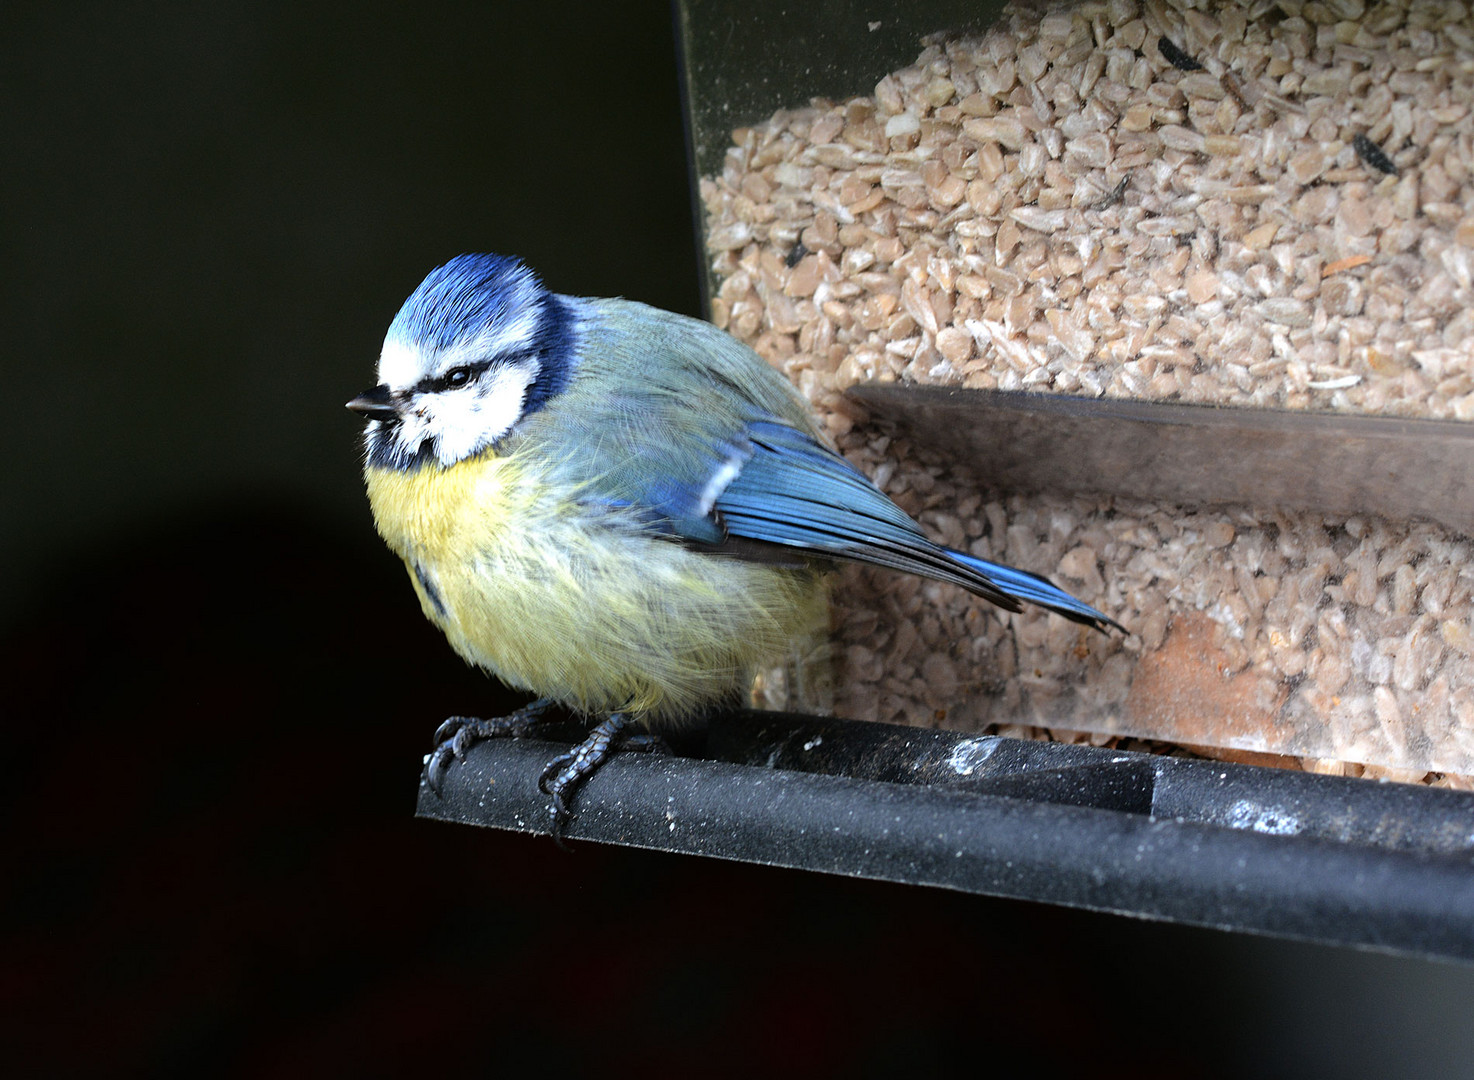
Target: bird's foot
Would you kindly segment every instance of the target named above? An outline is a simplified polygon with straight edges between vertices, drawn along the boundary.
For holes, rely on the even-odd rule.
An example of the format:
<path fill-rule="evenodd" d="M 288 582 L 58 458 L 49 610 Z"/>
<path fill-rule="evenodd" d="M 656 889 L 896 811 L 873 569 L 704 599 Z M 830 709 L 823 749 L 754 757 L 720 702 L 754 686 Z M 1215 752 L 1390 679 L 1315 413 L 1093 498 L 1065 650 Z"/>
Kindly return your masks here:
<path fill-rule="evenodd" d="M 538 728 L 555 721 L 548 714 L 555 704 L 549 699 L 539 699 L 506 716 L 486 719 L 460 716 L 450 717 L 439 726 L 434 737 L 434 747 L 427 761 L 425 777 L 427 784 L 439 797 L 446 773 L 453 761 L 463 757 L 471 746 L 486 739 L 507 737 L 520 738 L 533 734 Z"/>
<path fill-rule="evenodd" d="M 538 780 L 539 788 L 551 798 L 550 811 L 554 838 L 559 837 L 571 814 L 568 804 L 576 789 L 594 773 L 613 754 L 622 751 L 634 751 L 670 754 L 670 748 L 659 736 L 647 733 L 632 733 L 627 730 L 627 720 L 623 714 L 614 713 L 596 725 L 582 743 L 551 760 L 544 769 Z"/>

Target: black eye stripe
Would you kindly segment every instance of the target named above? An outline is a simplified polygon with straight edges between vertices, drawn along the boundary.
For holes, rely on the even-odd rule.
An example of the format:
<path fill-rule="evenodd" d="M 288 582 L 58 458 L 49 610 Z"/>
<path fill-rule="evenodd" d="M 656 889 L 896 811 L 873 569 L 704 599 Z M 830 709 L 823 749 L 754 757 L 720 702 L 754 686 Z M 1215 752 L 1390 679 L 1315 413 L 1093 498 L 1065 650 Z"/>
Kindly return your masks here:
<path fill-rule="evenodd" d="M 492 366 L 493 361 L 486 360 L 471 364 L 460 365 L 441 375 L 424 379 L 417 383 L 415 389 L 420 392 L 436 393 L 465 385 Z"/>
<path fill-rule="evenodd" d="M 457 366 L 441 375 L 425 378 L 415 385 L 415 391 L 423 393 L 436 393 L 463 386 L 493 367 L 521 362 L 535 355 L 536 350 L 528 349 L 510 353 L 504 353 L 493 358 Z"/>

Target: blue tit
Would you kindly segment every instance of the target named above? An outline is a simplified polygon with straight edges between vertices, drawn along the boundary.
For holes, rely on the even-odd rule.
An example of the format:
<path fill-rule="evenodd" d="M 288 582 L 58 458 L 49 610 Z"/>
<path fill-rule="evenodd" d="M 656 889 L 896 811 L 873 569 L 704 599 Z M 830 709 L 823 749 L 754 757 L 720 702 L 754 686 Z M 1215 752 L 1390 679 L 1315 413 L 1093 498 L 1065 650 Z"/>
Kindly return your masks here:
<path fill-rule="evenodd" d="M 431 785 L 477 737 L 529 731 L 552 703 L 600 721 L 583 745 L 551 762 L 540 780 L 560 828 L 572 790 L 626 737 L 628 720 L 667 726 L 737 697 L 748 673 L 783 656 L 793 639 L 819 628 L 826 615 L 824 568 L 837 560 L 855 560 L 953 583 L 1013 612 L 1026 600 L 1098 630 L 1119 624 L 1040 577 L 940 546 L 828 444 L 796 389 L 751 350 L 710 324 L 625 300 L 576 298 L 552 293 L 517 259 L 478 253 L 458 257 L 431 272 L 392 319 L 378 363 L 378 384 L 347 403 L 366 419 L 366 486 L 377 530 L 405 564 L 423 610 L 465 660 L 540 699 L 509 719 L 446 721 L 426 769 Z"/>

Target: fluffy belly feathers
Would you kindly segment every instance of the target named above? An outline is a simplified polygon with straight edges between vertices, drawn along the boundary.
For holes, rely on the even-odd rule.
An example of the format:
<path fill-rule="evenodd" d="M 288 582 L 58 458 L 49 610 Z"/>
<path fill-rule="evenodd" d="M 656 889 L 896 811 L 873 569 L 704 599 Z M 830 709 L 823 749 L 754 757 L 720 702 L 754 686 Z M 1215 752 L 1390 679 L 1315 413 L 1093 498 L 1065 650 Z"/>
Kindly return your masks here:
<path fill-rule="evenodd" d="M 781 656 L 789 643 L 820 628 L 826 613 L 817 573 L 712 555 L 654 536 L 627 512 L 580 504 L 573 493 L 553 497 L 520 459 L 486 453 L 445 469 L 432 465 L 410 472 L 368 468 L 365 479 L 377 527 L 390 547 L 404 558 L 423 608 L 464 658 L 510 684 L 586 712 L 626 711 L 657 721 L 679 719 L 735 692 L 750 669 Z"/>

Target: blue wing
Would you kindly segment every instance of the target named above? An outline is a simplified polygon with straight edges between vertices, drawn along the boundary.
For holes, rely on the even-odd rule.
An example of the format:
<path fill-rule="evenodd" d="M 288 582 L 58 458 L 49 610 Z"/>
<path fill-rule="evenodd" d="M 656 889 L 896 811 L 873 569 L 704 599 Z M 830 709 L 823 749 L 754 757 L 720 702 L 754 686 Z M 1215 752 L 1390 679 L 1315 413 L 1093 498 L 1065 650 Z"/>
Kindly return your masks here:
<path fill-rule="evenodd" d="M 716 497 L 713 507 L 730 536 L 806 550 L 828 557 L 869 563 L 956 584 L 1010 611 L 1021 610 L 1020 600 L 1040 605 L 1069 619 L 1101 629 L 1119 624 L 1050 583 L 1045 578 L 937 545 L 925 536 L 916 523 L 843 458 L 820 445 L 808 435 L 785 424 L 759 421 L 747 426 L 753 452 L 734 480 Z"/>
<path fill-rule="evenodd" d="M 1117 623 L 1039 577 L 936 545 L 862 473 L 818 442 L 803 399 L 782 375 L 737 341 L 711 325 L 626 301 L 579 301 L 584 317 L 578 375 L 552 404 L 528 417 L 523 437 L 534 441 L 560 483 L 581 488 L 588 499 L 634 512 L 642 526 L 703 549 L 768 561 L 792 561 L 792 553 L 869 563 L 957 584 L 1013 612 L 1026 600 L 1102 630 Z"/>

